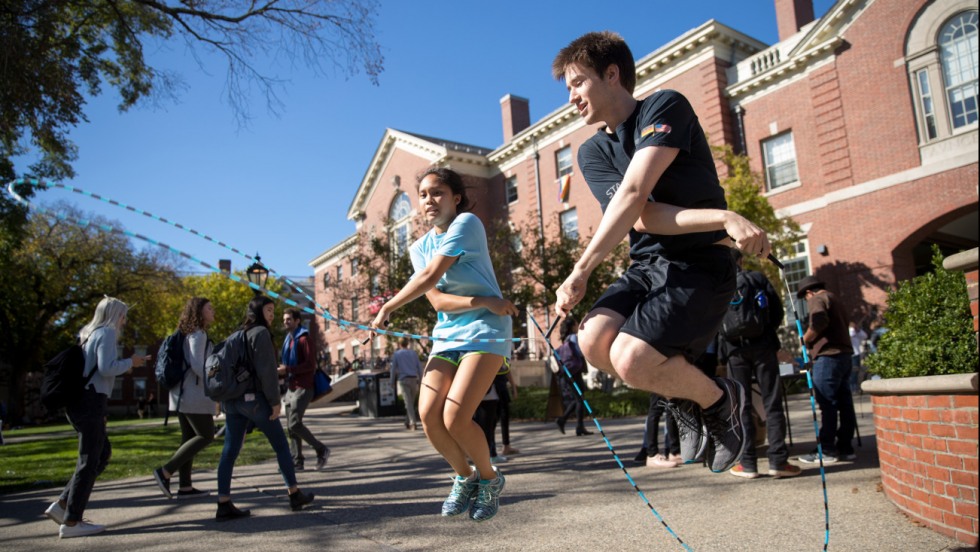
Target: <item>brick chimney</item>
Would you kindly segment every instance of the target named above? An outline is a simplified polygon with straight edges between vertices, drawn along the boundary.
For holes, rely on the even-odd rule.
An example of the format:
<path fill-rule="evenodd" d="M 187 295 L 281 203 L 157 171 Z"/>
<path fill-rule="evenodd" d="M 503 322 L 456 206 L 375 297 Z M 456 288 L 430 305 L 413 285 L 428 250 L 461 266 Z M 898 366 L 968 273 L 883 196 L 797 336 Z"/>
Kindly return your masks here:
<path fill-rule="evenodd" d="M 509 143 L 514 135 L 522 131 L 530 126 L 529 101 L 530 100 L 509 94 L 500 99 L 503 128 L 503 133 L 504 143 Z"/>
<path fill-rule="evenodd" d="M 813 0 L 775 0 L 776 15 L 778 31 L 779 41 L 783 41 L 795 34 L 804 26 L 811 22 L 815 19 L 814 15 Z"/>
<path fill-rule="evenodd" d="M 231 273 L 231 260 L 227 259 L 220 259 L 218 264 L 220 272 L 227 274 Z"/>

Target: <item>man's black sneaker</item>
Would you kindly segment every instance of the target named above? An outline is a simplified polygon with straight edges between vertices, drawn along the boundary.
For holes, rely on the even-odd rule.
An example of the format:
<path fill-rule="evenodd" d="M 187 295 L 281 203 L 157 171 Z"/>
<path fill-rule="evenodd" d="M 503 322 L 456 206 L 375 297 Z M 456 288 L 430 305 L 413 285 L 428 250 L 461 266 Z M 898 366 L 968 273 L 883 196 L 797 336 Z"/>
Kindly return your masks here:
<path fill-rule="evenodd" d="M 290 508 L 294 511 L 299 511 L 306 505 L 310 503 L 314 500 L 314 495 L 311 493 L 305 493 L 298 489 L 296 492 L 289 495 Z"/>
<path fill-rule="evenodd" d="M 744 452 L 747 442 L 745 433 L 746 429 L 742 423 L 742 414 L 746 406 L 744 388 L 736 381 L 726 378 L 715 378 L 716 384 L 722 389 L 723 397 L 721 404 L 703 412 L 703 418 L 707 432 L 712 444 L 706 454 L 706 462 L 713 473 L 721 473 L 729 470 L 739 462 Z"/>
<path fill-rule="evenodd" d="M 241 510 L 236 507 L 229 501 L 227 502 L 220 502 L 219 501 L 215 518 L 216 521 L 226 521 L 250 516 L 250 509 Z"/>
<path fill-rule="evenodd" d="M 678 429 L 678 438 L 680 446 L 680 454 L 682 462 L 686 464 L 695 462 L 704 457 L 708 437 L 703 425 L 703 417 L 700 406 L 693 401 L 682 399 L 666 401 L 666 408 L 670 411 L 677 423 Z"/>

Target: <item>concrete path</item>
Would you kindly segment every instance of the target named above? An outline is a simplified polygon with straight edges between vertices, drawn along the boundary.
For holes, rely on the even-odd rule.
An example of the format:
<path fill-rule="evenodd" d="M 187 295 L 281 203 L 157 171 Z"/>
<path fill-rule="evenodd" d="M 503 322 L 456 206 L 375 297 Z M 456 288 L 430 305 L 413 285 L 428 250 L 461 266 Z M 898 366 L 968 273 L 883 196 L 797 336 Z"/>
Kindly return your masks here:
<path fill-rule="evenodd" d="M 252 518 L 224 523 L 214 523 L 215 496 L 191 501 L 164 499 L 150 476 L 97 484 L 85 517 L 110 526 L 103 535 L 62 541 L 57 538 L 57 526 L 41 514 L 57 493 L 53 489 L 0 496 L 0 549 L 7 552 L 46 549 L 122 551 L 231 550 L 433 551 L 438 550 L 548 551 L 559 550 L 684 550 L 655 517 L 623 475 L 599 434 L 588 436 L 560 435 L 552 422 L 512 422 L 512 444 L 522 451 L 500 466 L 508 479 L 498 516 L 486 523 L 441 518 L 438 510 L 450 487 L 449 470 L 419 432 L 406 431 L 400 419 L 366 419 L 350 414 L 353 404 L 343 404 L 310 411 L 307 418 L 316 433 L 333 449 L 326 471 L 299 473 L 301 487 L 318 495 L 311 508 L 292 514 L 275 463 L 236 467 L 232 491 L 237 506 L 252 509 Z M 824 504 L 819 469 L 807 466 L 798 478 L 743 480 L 693 465 L 664 470 L 632 465 L 642 437 L 642 417 L 600 421 L 640 489 L 683 541 L 695 551 L 822 550 L 824 543 Z M 870 409 L 865 399 L 859 421 L 864 440 L 857 461 L 827 465 L 831 550 L 922 551 L 967 550 L 956 542 L 908 520 L 881 493 Z M 809 398 L 800 394 L 791 398 L 794 455 L 805 453 L 815 445 Z M 198 487 L 215 490 L 215 472 L 209 470 L 195 475 Z M 768 471 L 767 463 L 760 459 L 760 471 Z"/>

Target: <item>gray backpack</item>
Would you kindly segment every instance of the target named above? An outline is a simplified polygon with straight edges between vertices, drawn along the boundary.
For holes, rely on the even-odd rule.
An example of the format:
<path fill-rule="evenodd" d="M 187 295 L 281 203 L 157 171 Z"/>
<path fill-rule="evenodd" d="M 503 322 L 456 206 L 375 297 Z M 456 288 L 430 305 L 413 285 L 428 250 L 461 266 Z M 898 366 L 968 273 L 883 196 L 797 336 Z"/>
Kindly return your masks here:
<path fill-rule="evenodd" d="M 255 389 L 254 381 L 255 379 L 246 335 L 244 330 L 238 330 L 230 335 L 223 341 L 217 344 L 205 362 L 204 381 L 204 390 L 206 395 L 214 401 L 223 402 L 240 398 L 246 393 Z"/>

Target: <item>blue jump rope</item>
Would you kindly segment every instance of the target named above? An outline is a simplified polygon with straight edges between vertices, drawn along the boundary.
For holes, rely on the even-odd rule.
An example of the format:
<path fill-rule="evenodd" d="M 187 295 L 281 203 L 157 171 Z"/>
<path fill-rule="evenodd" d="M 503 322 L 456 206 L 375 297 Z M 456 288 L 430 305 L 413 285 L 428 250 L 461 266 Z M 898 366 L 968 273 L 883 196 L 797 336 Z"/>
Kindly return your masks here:
<path fill-rule="evenodd" d="M 65 222 L 71 223 L 83 228 L 92 226 L 104 232 L 118 234 L 137 239 L 172 252 L 207 269 L 308 313 L 335 322 L 340 326 L 349 329 L 361 330 L 394 337 L 421 340 L 447 340 L 445 338 L 374 328 L 348 320 L 335 317 L 324 307 L 307 294 L 303 288 L 268 267 L 270 273 L 278 278 L 313 304 L 319 311 L 299 304 L 290 298 L 269 290 L 264 289 L 232 273 L 227 273 L 212 265 L 170 245 L 140 234 L 106 224 L 76 218 L 35 205 L 18 194 L 15 187 L 21 185 L 42 189 L 59 188 L 98 200 L 172 226 L 208 241 L 252 261 L 258 261 L 241 251 L 198 231 L 167 219 L 108 198 L 74 187 L 55 182 L 19 179 L 9 183 L 6 189 L 10 196 L 26 207 Z M 526 312 L 539 333 L 543 336 L 552 356 L 570 380 L 616 462 L 631 485 L 666 531 L 686 550 L 691 551 L 691 547 L 678 536 L 654 507 L 629 473 L 603 429 L 582 391 L 574 381 L 570 372 L 560 359 L 549 338 L 558 320 L 554 322 L 547 332 L 543 330 L 531 312 Z M 817 446 L 823 492 L 825 516 L 825 534 L 823 550 L 828 550 L 830 532 L 829 511 L 822 447 L 819 442 L 819 429 L 812 378 L 809 370 L 805 370 L 808 385 L 815 432 L 817 436 Z M 810 360 L 803 338 L 802 326 L 794 302 L 791 301 L 805 366 L 809 367 Z M 793 296 L 781 264 L 772 254 L 767 258 L 780 269 L 782 280 L 787 291 Z M 478 339 L 469 341 L 476 343 L 520 342 L 523 338 L 506 339 Z"/>

